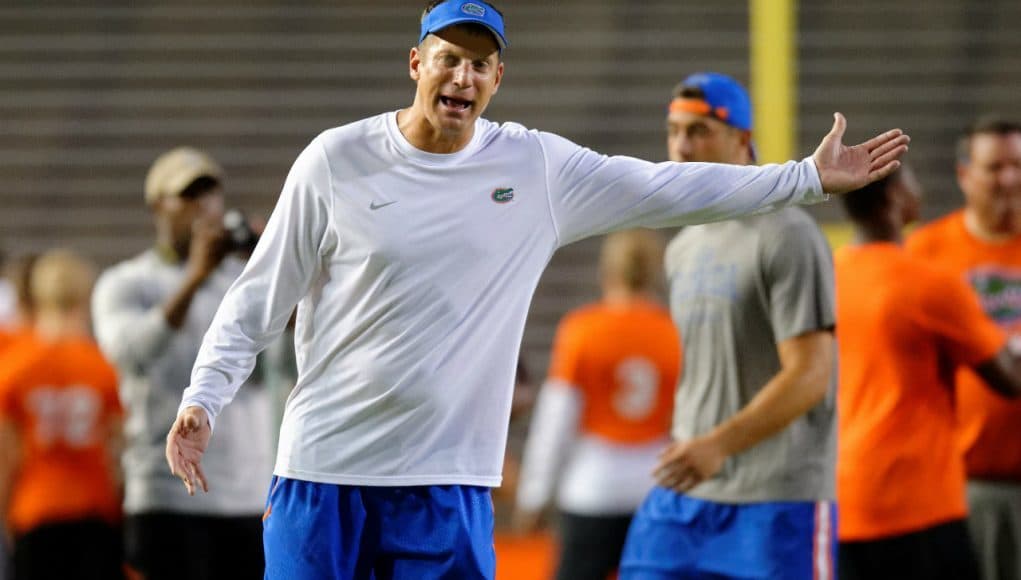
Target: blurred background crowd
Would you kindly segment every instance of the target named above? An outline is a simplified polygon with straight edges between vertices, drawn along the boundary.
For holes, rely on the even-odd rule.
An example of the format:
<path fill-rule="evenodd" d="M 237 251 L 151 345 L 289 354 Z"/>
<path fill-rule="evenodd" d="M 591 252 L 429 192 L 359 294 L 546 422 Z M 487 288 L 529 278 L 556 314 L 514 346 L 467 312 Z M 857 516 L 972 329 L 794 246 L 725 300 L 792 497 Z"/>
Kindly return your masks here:
<path fill-rule="evenodd" d="M 110 424 L 103 439 L 87 442 L 111 457 L 108 473 L 95 473 L 96 488 L 118 489 L 123 497 L 104 499 L 128 544 L 117 547 L 153 567 L 181 573 L 181 564 L 151 549 L 180 536 L 160 518 L 188 527 L 196 517 L 211 531 L 194 544 L 238 542 L 234 561 L 209 555 L 195 562 L 194 577 L 236 577 L 253 562 L 279 414 L 294 376 L 293 350 L 285 337 L 270 350 L 218 429 L 222 472 L 210 474 L 221 493 L 200 503 L 188 502 L 162 461 L 162 445 L 205 327 L 268 215 L 292 161 L 309 140 L 324 129 L 409 104 L 414 89 L 405 72 L 419 12 L 403 0 L 291 2 L 226 0 L 219 2 L 6 2 L 0 8 L 0 252 L 6 280 L 0 284 L 0 327 L 12 344 L 35 327 L 39 307 L 57 311 L 59 334 L 96 338 L 102 350 L 65 356 L 24 353 L 18 359 L 73 360 L 72 370 L 117 377 L 84 400 L 53 403 L 60 433 L 81 406 Z M 962 207 L 956 142 L 975 119 L 992 113 L 1018 121 L 1021 90 L 1021 5 L 1012 0 L 797 1 L 731 0 L 709 4 L 661 0 L 506 0 L 500 5 L 515 39 L 506 54 L 506 81 L 485 117 L 555 132 L 600 152 L 667 160 L 665 119 L 672 88 L 689 73 L 705 70 L 727 73 L 751 88 L 759 124 L 779 116 L 782 135 L 755 133 L 763 162 L 803 158 L 830 126 L 833 110 L 848 116 L 850 143 L 888 127 L 900 127 L 913 136 L 909 161 L 924 197 L 921 222 L 933 220 Z M 543 527 L 512 522 L 523 448 L 539 386 L 547 375 L 556 326 L 570 310 L 600 299 L 603 289 L 599 266 L 599 238 L 574 244 L 555 255 L 535 294 L 522 347 L 504 486 L 496 492 L 500 578 L 546 578 L 556 565 L 556 542 Z M 852 232 L 838 203 L 809 208 L 835 248 L 848 243 Z M 35 527 L 50 507 L 73 504 L 40 497 L 5 522 L 16 534 Z M 782 12 L 790 45 L 755 35 L 756 17 Z M 46 292 L 55 285 L 76 289 L 57 299 Z M 44 536 L 39 551 L 67 540 Z M 95 528 L 78 531 L 103 546 Z M 647 291 L 664 300 L 665 285 Z M 768 69 L 783 78 L 762 78 Z"/>

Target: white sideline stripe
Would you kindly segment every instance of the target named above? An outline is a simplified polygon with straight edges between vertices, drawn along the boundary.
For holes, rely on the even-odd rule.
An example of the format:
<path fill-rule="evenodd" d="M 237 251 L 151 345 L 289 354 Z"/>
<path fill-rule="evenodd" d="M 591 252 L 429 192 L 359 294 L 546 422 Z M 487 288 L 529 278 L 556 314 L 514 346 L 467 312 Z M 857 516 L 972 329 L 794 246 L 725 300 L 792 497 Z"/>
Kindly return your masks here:
<path fill-rule="evenodd" d="M 816 503 L 815 516 L 815 536 L 813 550 L 814 567 L 813 576 L 814 580 L 833 580 L 833 564 L 831 556 L 832 549 L 831 542 L 831 534 L 832 521 L 830 503 L 825 501 Z"/>

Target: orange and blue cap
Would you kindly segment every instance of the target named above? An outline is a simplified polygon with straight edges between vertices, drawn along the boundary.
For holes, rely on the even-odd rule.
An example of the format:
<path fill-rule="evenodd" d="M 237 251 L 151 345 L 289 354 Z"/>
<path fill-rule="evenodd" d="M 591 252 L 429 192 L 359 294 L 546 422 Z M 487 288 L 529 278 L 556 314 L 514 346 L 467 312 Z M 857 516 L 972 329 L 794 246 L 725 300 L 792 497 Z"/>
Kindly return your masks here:
<path fill-rule="evenodd" d="M 480 0 L 449 0 L 436 6 L 426 15 L 421 24 L 420 43 L 430 34 L 438 32 L 452 25 L 470 23 L 481 25 L 492 33 L 501 51 L 507 47 L 508 43 L 505 36 L 503 18 L 495 8 Z"/>
<path fill-rule="evenodd" d="M 752 109 L 750 99 L 744 87 L 731 77 L 718 73 L 705 72 L 693 74 L 681 82 L 681 94 L 687 88 L 696 89 L 701 93 L 702 98 L 679 96 L 671 102 L 669 110 L 689 112 L 714 118 L 736 128 L 746 131 L 752 131 Z"/>

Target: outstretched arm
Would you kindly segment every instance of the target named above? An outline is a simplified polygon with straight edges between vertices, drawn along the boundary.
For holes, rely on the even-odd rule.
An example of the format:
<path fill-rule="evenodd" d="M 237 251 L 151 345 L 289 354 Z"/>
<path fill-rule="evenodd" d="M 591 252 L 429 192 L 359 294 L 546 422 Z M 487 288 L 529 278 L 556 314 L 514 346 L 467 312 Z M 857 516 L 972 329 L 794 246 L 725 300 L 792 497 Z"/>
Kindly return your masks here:
<path fill-rule="evenodd" d="M 846 122 L 838 113 L 833 128 L 811 158 L 779 165 L 749 166 L 709 163 L 654 163 L 629 157 L 601 155 L 555 135 L 540 132 L 539 139 L 545 165 L 551 216 L 560 246 L 586 237 L 629 227 L 668 227 L 713 222 L 766 212 L 797 204 L 815 203 L 826 199 L 826 193 L 843 193 L 888 175 L 899 166 L 898 158 L 906 151 L 909 138 L 899 130 L 889 131 L 858 145 L 846 146 L 842 143 Z"/>
<path fill-rule="evenodd" d="M 690 440 L 676 442 L 663 453 L 654 474 L 659 484 L 679 492 L 685 492 L 715 475 L 728 457 L 746 450 L 777 433 L 818 404 L 825 396 L 832 376 L 835 347 L 832 331 L 815 331 L 783 341 L 777 347 L 782 368 L 743 409 L 708 433 Z"/>

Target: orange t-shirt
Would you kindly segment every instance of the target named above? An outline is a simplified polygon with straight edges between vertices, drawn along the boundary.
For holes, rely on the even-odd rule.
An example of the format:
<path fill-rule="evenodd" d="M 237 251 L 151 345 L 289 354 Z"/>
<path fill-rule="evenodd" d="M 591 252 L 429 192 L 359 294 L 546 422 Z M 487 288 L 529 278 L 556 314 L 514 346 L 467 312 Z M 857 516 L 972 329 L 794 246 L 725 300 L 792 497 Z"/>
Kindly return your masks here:
<path fill-rule="evenodd" d="M 123 414 L 118 396 L 116 374 L 93 342 L 87 339 L 72 339 L 51 343 L 36 339 L 22 340 L 0 358 L 0 418 L 11 423 L 19 435 L 21 458 L 12 488 L 7 521 L 16 532 L 23 533 L 45 523 L 92 517 L 101 517 L 113 521 L 120 517 L 120 501 L 107 448 L 111 424 Z"/>
<path fill-rule="evenodd" d="M 963 211 L 958 211 L 918 230 L 909 238 L 907 246 L 909 252 L 962 276 L 977 293 L 985 313 L 1010 335 L 1021 338 L 1021 235 L 1006 243 L 993 245 L 979 241 L 966 230 Z M 969 478 L 1021 482 L 1021 439 L 1016 428 L 1021 422 L 1021 400 L 1009 400 L 994 392 L 970 369 L 961 369 L 957 377 L 959 440 L 965 454 L 966 467 Z"/>
<path fill-rule="evenodd" d="M 14 329 L 0 329 L 0 355 L 2 355 L 7 349 L 12 348 L 23 339 L 32 336 L 32 331 L 28 328 L 18 328 Z"/>
<path fill-rule="evenodd" d="M 665 437 L 669 432 L 672 415 L 672 401 L 681 366 L 680 340 L 669 314 L 664 308 L 651 302 L 640 301 L 624 307 L 596 304 L 574 311 L 562 321 L 555 340 L 549 377 L 580 390 L 583 402 L 580 424 L 582 432 L 599 436 L 607 441 L 623 444 L 641 444 Z"/>
<path fill-rule="evenodd" d="M 953 368 L 962 365 L 974 365 L 992 359 L 1006 344 L 1005 334 L 985 316 L 971 289 L 953 274 L 930 266 L 892 243 L 876 243 L 842 248 L 835 257 L 839 360 L 837 497 L 840 508 L 839 538 L 844 541 L 869 540 L 916 531 L 966 516 L 964 461 L 955 441 L 953 386 Z"/>

